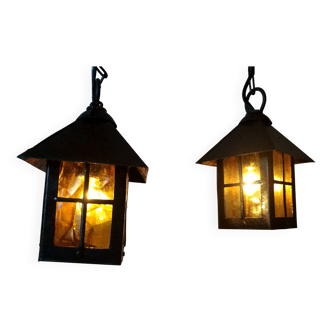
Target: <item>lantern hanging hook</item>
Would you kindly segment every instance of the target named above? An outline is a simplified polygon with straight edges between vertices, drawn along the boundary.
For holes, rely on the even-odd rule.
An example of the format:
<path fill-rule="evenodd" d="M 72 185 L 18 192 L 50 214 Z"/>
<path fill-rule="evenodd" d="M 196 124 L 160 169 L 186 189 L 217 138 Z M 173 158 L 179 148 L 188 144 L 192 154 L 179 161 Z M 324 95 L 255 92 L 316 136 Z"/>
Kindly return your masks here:
<path fill-rule="evenodd" d="M 265 91 L 261 88 L 256 88 L 255 85 L 255 81 L 254 77 L 255 73 L 255 67 L 253 66 L 249 66 L 248 69 L 248 77 L 243 88 L 242 95 L 243 100 L 245 104 L 246 113 L 247 112 L 263 112 L 266 102 L 266 95 Z M 263 98 L 262 103 L 262 104 L 259 110 L 255 110 L 254 108 L 249 101 L 250 96 L 255 94 L 257 91 L 261 93 Z M 249 86 L 249 91 L 247 95 L 247 90 Z"/>
<path fill-rule="evenodd" d="M 92 103 L 94 106 L 98 106 L 99 104 L 103 105 L 102 104 L 100 101 L 100 97 L 101 85 L 104 79 L 108 77 L 108 75 L 104 68 L 101 66 L 99 66 L 99 68 L 96 66 L 92 66 Z M 101 79 L 96 77 L 97 72 L 101 75 Z"/>

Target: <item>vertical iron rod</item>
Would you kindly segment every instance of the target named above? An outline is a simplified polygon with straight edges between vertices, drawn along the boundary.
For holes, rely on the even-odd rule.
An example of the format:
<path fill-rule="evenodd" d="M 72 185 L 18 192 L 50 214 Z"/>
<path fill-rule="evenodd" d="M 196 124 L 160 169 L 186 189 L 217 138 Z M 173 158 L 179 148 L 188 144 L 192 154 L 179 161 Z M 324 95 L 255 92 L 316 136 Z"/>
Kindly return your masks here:
<path fill-rule="evenodd" d="M 85 174 L 84 183 L 83 198 L 85 202 L 83 204 L 82 209 L 81 222 L 80 233 L 79 248 L 82 249 L 84 248 L 85 228 L 86 220 L 87 205 L 86 201 L 88 197 L 87 198 L 88 193 L 89 183 L 89 173 L 90 165 L 91 164 L 87 163 L 85 165 Z"/>
<path fill-rule="evenodd" d="M 286 202 L 286 198 L 285 181 L 285 166 L 284 153 L 282 153 L 283 170 L 283 192 L 284 208 L 284 216 L 286 219 L 287 215 Z"/>
<path fill-rule="evenodd" d="M 240 192 L 241 210 L 241 218 L 245 218 L 244 207 L 244 203 L 243 186 L 242 169 L 242 156 L 240 156 L 238 157 L 239 163 L 239 172 Z"/>
<path fill-rule="evenodd" d="M 255 67 L 253 66 L 249 66 L 248 69 L 248 76 L 252 78 L 251 79 L 249 82 L 249 87 L 250 91 L 253 90 L 254 90 L 253 95 L 255 95 L 255 76 L 254 78 L 255 72 Z M 251 85 L 252 83 L 252 87 Z"/>
<path fill-rule="evenodd" d="M 94 65 L 92 65 L 91 74 L 91 96 L 93 103 L 95 100 L 95 89 L 96 73 L 96 66 Z"/>

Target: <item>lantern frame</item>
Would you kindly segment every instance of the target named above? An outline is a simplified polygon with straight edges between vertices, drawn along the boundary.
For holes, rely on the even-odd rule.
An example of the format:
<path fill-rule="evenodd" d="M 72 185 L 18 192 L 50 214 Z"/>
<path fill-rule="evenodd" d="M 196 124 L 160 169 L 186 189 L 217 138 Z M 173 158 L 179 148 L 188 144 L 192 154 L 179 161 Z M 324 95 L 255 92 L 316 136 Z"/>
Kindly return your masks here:
<path fill-rule="evenodd" d="M 280 181 L 274 179 L 273 160 L 273 152 L 261 152 L 259 153 L 261 184 L 261 205 L 266 204 L 267 208 L 262 209 L 262 218 L 250 218 L 244 216 L 244 210 L 243 187 L 244 183 L 240 171 L 240 182 L 232 184 L 225 184 L 224 177 L 224 170 L 223 159 L 217 160 L 217 184 L 218 206 L 218 229 L 280 229 L 297 228 L 296 200 L 295 185 L 294 158 L 291 156 L 291 162 L 292 182 Z M 241 218 L 226 218 L 225 213 L 225 207 L 224 188 L 233 186 L 240 186 L 241 194 Z M 283 186 L 284 207 L 285 217 L 276 217 L 275 210 L 274 188 L 274 184 L 282 184 Z M 285 185 L 291 185 L 292 189 L 293 217 L 287 217 L 286 210 L 286 198 Z M 241 168 L 241 156 L 239 156 L 239 171 Z"/>
<path fill-rule="evenodd" d="M 90 199 L 86 198 L 86 194 L 84 193 L 83 199 L 58 197 L 58 186 L 60 163 L 59 161 L 48 161 L 47 164 L 44 201 L 41 233 L 40 246 L 39 261 L 48 261 L 101 264 L 121 265 L 124 254 L 124 249 L 126 238 L 126 215 L 128 182 L 128 168 L 121 166 L 115 166 L 115 175 L 114 200 Z M 111 230 L 110 244 L 108 249 L 86 248 L 84 247 L 86 212 L 86 206 L 88 203 L 99 204 L 112 204 L 113 208 Z M 57 202 L 79 202 L 83 204 L 81 220 L 80 242 L 78 247 L 56 246 L 54 242 L 56 207 Z M 85 165 L 85 192 L 89 182 L 89 165 L 87 162 Z"/>

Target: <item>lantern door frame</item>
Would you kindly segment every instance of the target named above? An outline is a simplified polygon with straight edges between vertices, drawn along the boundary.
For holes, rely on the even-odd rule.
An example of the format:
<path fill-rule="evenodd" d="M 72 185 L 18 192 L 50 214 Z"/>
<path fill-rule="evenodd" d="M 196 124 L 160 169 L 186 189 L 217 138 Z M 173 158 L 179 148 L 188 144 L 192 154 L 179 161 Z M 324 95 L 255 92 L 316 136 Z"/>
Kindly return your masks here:
<path fill-rule="evenodd" d="M 224 185 L 224 170 L 223 159 L 217 159 L 217 185 L 218 207 L 218 229 L 280 229 L 297 228 L 296 207 L 295 184 L 294 157 L 291 156 L 292 187 L 293 217 L 287 217 L 285 199 L 284 200 L 285 217 L 275 217 L 274 183 L 278 183 L 283 184 L 284 196 L 285 198 L 285 181 L 278 181 L 274 180 L 273 165 L 273 151 L 269 151 L 267 152 L 259 152 L 260 169 L 261 179 L 261 204 L 266 204 L 267 208 L 262 209 L 262 216 L 259 218 L 250 218 L 244 217 L 244 210 L 243 187 L 244 183 L 240 172 L 240 182 L 229 185 Z M 240 186 L 241 194 L 241 218 L 226 218 L 225 213 L 225 205 L 224 188 L 231 186 Z M 239 169 L 241 169 L 241 160 L 239 163 Z M 237 156 L 240 161 L 242 156 Z"/>
<path fill-rule="evenodd" d="M 60 168 L 60 161 L 47 160 L 44 200 L 40 244 L 39 261 L 71 262 L 78 263 L 89 263 L 115 265 L 121 265 L 124 254 L 125 239 L 126 233 L 126 219 L 127 198 L 129 174 L 129 167 L 115 165 L 115 175 L 114 196 L 114 200 L 80 199 L 73 199 L 57 198 L 58 194 L 58 184 Z M 81 233 L 79 247 L 63 247 L 54 245 L 55 224 L 56 216 L 56 205 L 58 201 L 67 202 L 82 201 L 84 207 L 87 203 L 102 204 L 113 204 L 113 206 L 110 245 L 108 249 L 84 248 L 84 228 Z M 85 221 L 86 209 L 82 208 L 82 226 L 85 227 Z M 88 162 L 85 169 L 89 169 Z M 85 182 L 88 183 L 87 177 Z M 86 176 L 90 175 L 86 173 Z"/>

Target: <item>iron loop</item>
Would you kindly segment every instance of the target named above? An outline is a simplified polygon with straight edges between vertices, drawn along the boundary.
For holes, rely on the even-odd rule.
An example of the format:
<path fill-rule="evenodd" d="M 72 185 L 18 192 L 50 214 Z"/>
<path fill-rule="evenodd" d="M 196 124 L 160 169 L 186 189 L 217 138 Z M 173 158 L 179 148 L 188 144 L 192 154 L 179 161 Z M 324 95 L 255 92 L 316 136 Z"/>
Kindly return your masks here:
<path fill-rule="evenodd" d="M 266 91 L 263 87 L 259 86 L 256 86 L 256 66 L 254 65 L 249 65 L 248 68 L 248 76 L 246 81 L 245 82 L 242 92 L 242 101 L 244 105 L 246 112 L 255 113 L 262 113 L 265 111 L 268 101 L 268 96 Z M 250 101 L 251 97 L 255 95 L 258 92 L 261 96 L 261 104 L 257 109 Z"/>

